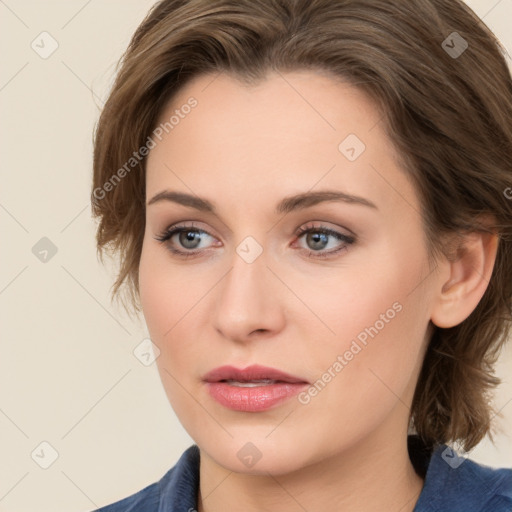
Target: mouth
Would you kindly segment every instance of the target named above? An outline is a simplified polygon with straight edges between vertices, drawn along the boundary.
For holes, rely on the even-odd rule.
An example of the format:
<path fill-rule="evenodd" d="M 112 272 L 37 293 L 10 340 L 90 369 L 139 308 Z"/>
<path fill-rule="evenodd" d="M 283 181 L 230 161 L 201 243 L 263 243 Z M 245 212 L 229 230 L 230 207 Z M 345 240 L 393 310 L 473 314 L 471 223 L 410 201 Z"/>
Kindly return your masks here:
<path fill-rule="evenodd" d="M 309 385 L 308 381 L 276 369 L 257 365 L 253 365 L 243 369 L 236 368 L 232 366 L 223 366 L 215 369 L 206 374 L 203 379 L 211 397 L 226 408 L 237 411 L 250 412 L 261 412 L 275 407 L 298 393 L 305 387 Z"/>

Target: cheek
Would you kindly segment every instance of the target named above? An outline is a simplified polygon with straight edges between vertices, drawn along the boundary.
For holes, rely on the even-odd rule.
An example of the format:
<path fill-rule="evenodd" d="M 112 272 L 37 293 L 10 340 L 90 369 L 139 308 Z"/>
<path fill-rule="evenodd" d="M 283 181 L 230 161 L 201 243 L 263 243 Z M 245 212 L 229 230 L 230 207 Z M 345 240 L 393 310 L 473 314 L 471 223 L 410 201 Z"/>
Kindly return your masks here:
<path fill-rule="evenodd" d="M 180 419 L 183 415 L 194 416 L 195 412 L 194 407 L 195 402 L 185 391 L 183 385 L 188 386 L 182 373 L 193 371 L 197 353 L 194 354 L 194 345 L 190 343 L 189 321 L 196 312 L 195 306 L 202 295 L 196 281 L 190 279 L 189 273 L 182 268 L 170 266 L 165 251 L 144 246 L 142 251 L 139 269 L 139 286 L 141 303 L 150 338 L 160 351 L 156 363 L 163 387 L 171 405 Z"/>
<path fill-rule="evenodd" d="M 206 312 L 211 303 L 211 291 L 219 277 L 205 267 L 201 272 L 196 266 L 188 264 L 172 264 L 166 250 L 150 244 L 143 246 L 139 270 L 139 286 L 141 303 L 150 338 L 160 351 L 160 355 L 156 361 L 164 386 L 168 395 L 175 393 L 175 388 L 179 386 L 173 376 L 181 383 L 188 379 L 200 378 L 197 362 L 204 358 L 204 335 L 210 317 Z"/>
<path fill-rule="evenodd" d="M 425 331 L 428 325 L 427 288 L 426 281 L 422 281 L 428 273 L 428 268 L 422 254 L 411 248 L 411 252 L 382 252 L 380 260 L 376 260 L 363 271 L 354 272 L 337 282 L 333 280 L 333 289 L 338 291 L 331 294 L 323 309 L 325 322 L 329 324 L 335 334 L 327 337 L 323 343 L 314 347 L 306 357 L 317 362 L 314 378 L 318 389 L 311 403 L 316 399 L 318 407 L 327 408 L 327 404 L 338 404 L 349 417 L 357 418 L 361 429 L 366 422 L 376 421 L 395 405 L 399 396 L 406 404 L 412 390 L 421 362 Z"/>
<path fill-rule="evenodd" d="M 333 353 L 328 361 L 324 361 L 317 379 L 330 380 L 324 387 L 320 384 L 317 396 L 312 398 L 309 404 L 313 407 L 306 414 L 311 415 L 313 411 L 324 412 L 326 424 L 337 424 L 343 437 L 354 440 L 377 428 L 395 411 L 401 415 L 407 416 L 422 358 L 422 331 L 417 324 L 418 311 L 414 309 L 414 305 L 400 301 L 403 307 L 389 322 L 369 320 L 363 329 L 356 328 L 356 336 L 343 338 L 338 345 L 338 350 Z M 341 425 L 340 418 L 345 420 Z"/>
<path fill-rule="evenodd" d="M 323 268 L 307 275 L 300 275 L 289 270 L 281 269 L 286 279 L 294 284 L 294 291 L 307 305 L 312 314 L 308 315 L 310 325 L 314 322 L 320 329 L 324 325 L 321 341 L 325 348 L 331 346 L 338 351 L 349 345 L 351 341 L 357 338 L 362 344 L 374 338 L 385 338 L 384 334 L 408 329 L 413 326 L 418 316 L 425 318 L 425 300 L 422 304 L 421 291 L 414 291 L 428 273 L 426 261 L 423 254 L 417 249 L 401 245 L 399 251 L 390 242 L 381 246 L 358 251 L 354 256 L 347 258 L 346 263 L 338 268 Z"/>
<path fill-rule="evenodd" d="M 182 267 L 171 267 L 165 253 L 161 248 L 148 247 L 145 242 L 143 247 L 139 269 L 139 285 L 141 302 L 148 329 L 155 343 L 159 344 L 174 331 L 180 320 L 184 318 L 194 303 L 194 299 L 197 294 L 195 290 L 194 281 L 190 276 L 191 272 L 184 271 Z"/>

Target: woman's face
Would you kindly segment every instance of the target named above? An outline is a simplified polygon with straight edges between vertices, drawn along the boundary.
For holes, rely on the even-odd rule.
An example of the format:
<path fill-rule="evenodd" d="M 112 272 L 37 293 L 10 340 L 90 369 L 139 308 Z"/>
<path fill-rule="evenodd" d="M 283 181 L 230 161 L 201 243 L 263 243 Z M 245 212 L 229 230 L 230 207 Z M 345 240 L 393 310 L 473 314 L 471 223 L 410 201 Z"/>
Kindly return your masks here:
<path fill-rule="evenodd" d="M 423 356 L 433 300 L 433 275 L 429 266 L 418 196 L 403 170 L 399 168 L 376 106 L 361 91 L 322 75 L 307 71 L 270 75 L 257 86 L 247 87 L 226 74 L 198 76 L 180 91 L 160 117 L 165 124 L 147 159 L 147 214 L 139 277 L 141 300 L 151 339 L 160 351 L 157 363 L 165 391 L 180 421 L 200 448 L 220 465 L 237 472 L 281 474 L 363 446 L 385 446 L 392 439 L 405 439 L 412 396 Z M 271 368 L 289 377 L 263 369 L 260 373 L 210 372 L 226 365 L 240 370 L 255 365 Z"/>

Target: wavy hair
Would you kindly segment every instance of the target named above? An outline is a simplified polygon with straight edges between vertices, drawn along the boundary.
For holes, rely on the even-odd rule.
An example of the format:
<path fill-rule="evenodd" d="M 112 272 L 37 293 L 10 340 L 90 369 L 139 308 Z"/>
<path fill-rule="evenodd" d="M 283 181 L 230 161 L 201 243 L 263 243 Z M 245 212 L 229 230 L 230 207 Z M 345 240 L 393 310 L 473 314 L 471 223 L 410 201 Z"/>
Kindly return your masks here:
<path fill-rule="evenodd" d="M 100 259 L 105 251 L 119 258 L 119 271 L 112 289 L 112 298 L 128 293 L 125 305 L 140 313 L 138 271 L 145 225 L 145 158 L 139 156 L 164 107 L 186 82 L 199 74 L 225 72 L 249 84 L 262 80 L 269 71 L 315 70 L 325 72 L 365 91 L 383 111 L 382 123 L 420 197 L 429 255 L 444 253 L 443 235 L 489 230 L 499 234 L 499 245 L 493 273 L 484 296 L 470 316 L 460 324 L 448 329 L 435 327 L 428 346 L 414 396 L 410 415 L 411 425 L 430 450 L 439 443 L 457 442 L 468 451 L 493 429 L 490 393 L 499 382 L 492 370 L 510 329 L 512 306 L 512 81 L 503 46 L 475 13 L 460 0 L 162 0 L 155 4 L 134 34 L 118 65 L 116 78 L 94 132 L 93 183 L 91 197 L 93 215 L 99 220 L 96 238 Z M 482 215 L 493 218 L 493 226 L 483 226 Z"/>

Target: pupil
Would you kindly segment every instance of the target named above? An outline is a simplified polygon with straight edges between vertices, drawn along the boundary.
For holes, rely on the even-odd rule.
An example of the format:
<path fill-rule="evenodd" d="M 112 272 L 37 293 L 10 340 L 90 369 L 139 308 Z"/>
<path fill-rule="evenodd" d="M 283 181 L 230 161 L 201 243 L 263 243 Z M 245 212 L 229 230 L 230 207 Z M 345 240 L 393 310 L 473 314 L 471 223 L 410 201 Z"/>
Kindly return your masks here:
<path fill-rule="evenodd" d="M 313 233 L 315 234 L 311 234 L 307 237 L 309 238 L 308 242 L 312 241 L 313 243 L 313 248 L 318 249 L 323 249 L 324 247 L 327 242 L 327 237 L 328 235 L 324 233 Z M 318 245 L 318 242 L 320 242 L 320 245 Z M 322 242 L 324 242 L 323 246 Z"/>
<path fill-rule="evenodd" d="M 200 241 L 199 236 L 198 238 L 199 233 L 191 231 L 187 231 L 189 232 L 181 232 L 180 237 L 180 242 L 184 247 L 194 249 L 192 248 L 198 247 L 197 246 Z M 196 241 L 195 246 L 194 243 L 194 238 Z M 189 243 L 192 242 L 192 244 Z"/>

